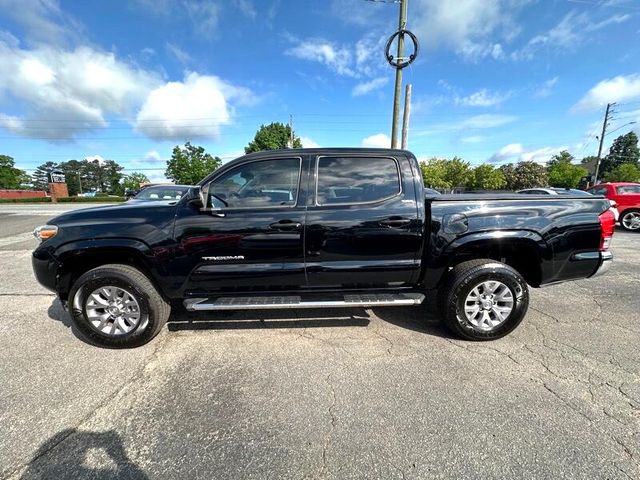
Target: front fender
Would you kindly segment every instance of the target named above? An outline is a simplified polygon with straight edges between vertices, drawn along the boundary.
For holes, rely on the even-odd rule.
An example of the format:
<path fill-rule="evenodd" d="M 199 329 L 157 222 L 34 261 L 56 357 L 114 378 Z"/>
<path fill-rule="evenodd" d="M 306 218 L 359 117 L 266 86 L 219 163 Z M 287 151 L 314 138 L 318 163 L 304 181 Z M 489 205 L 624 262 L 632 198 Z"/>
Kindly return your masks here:
<path fill-rule="evenodd" d="M 162 264 L 159 259 L 162 255 L 162 248 L 153 248 L 144 242 L 137 239 L 127 238 L 109 238 L 107 239 L 91 239 L 72 241 L 57 247 L 51 257 L 57 264 L 56 288 L 61 298 L 65 298 L 76 278 L 83 273 L 97 266 L 106 264 L 119 263 L 129 264 L 135 266 L 143 271 L 156 283 L 163 273 Z"/>

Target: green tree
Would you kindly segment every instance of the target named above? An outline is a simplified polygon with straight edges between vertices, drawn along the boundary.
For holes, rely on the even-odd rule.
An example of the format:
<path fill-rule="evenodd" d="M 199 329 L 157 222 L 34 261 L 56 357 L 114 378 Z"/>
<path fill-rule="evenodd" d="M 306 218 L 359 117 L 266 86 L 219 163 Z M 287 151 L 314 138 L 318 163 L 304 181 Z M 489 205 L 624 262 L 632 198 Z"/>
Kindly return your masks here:
<path fill-rule="evenodd" d="M 504 165 L 499 168 L 505 176 L 507 190 L 517 190 L 545 186 L 549 183 L 545 167 L 534 162 L 530 161 L 521 161 L 516 165 L 510 164 Z"/>
<path fill-rule="evenodd" d="M 447 159 L 442 159 L 433 158 L 426 161 L 420 161 L 420 167 L 424 184 L 428 187 L 442 189 L 450 189 L 451 187 L 447 180 L 445 179 L 446 173 L 446 167 Z"/>
<path fill-rule="evenodd" d="M 124 188 L 120 182 L 124 175 L 121 173 L 124 167 L 123 167 L 113 160 L 105 160 L 100 166 L 102 171 L 103 185 L 102 191 L 111 195 L 122 195 L 124 192 Z"/>
<path fill-rule="evenodd" d="M 612 182 L 640 182 L 640 167 L 632 163 L 624 163 L 619 165 L 605 175 L 605 180 Z"/>
<path fill-rule="evenodd" d="M 470 164 L 457 156 L 452 159 L 443 159 L 433 158 L 427 161 L 420 162 L 420 166 L 424 183 L 428 187 L 441 189 L 452 190 L 457 187 L 461 187 L 465 185 L 470 178 L 471 170 Z"/>
<path fill-rule="evenodd" d="M 640 159 L 640 151 L 638 147 L 638 136 L 632 131 L 624 135 L 617 137 L 610 148 L 609 154 L 604 158 L 602 160 L 600 168 L 599 176 L 604 176 L 618 166 L 624 163 L 631 163 L 637 165 Z"/>
<path fill-rule="evenodd" d="M 187 142 L 183 148 L 177 145 L 174 147 L 171 159 L 167 161 L 167 168 L 165 172 L 166 177 L 173 180 L 175 183 L 182 184 L 192 185 L 197 183 L 220 166 L 222 162 L 218 156 L 214 157 L 205 152 L 204 148 L 200 146 L 194 146 Z"/>
<path fill-rule="evenodd" d="M 478 190 L 497 190 L 502 189 L 506 184 L 505 174 L 500 170 L 489 164 L 483 164 L 474 168 L 471 173 L 467 186 L 469 189 Z"/>
<path fill-rule="evenodd" d="M 87 160 L 78 161 L 78 160 L 73 159 L 60 163 L 57 168 L 64 173 L 69 195 L 74 196 L 80 193 L 91 191 L 96 191 L 98 187 L 93 170 L 93 164 Z"/>
<path fill-rule="evenodd" d="M 463 187 L 466 185 L 470 178 L 472 170 L 469 162 L 467 162 L 456 156 L 452 159 L 447 161 L 445 171 L 445 179 L 452 189 L 459 187 Z"/>
<path fill-rule="evenodd" d="M 262 125 L 256 133 L 254 138 L 245 149 L 245 153 L 249 153 L 266 150 L 271 150 L 284 149 L 289 147 L 291 140 L 292 132 L 290 126 L 277 122 L 266 125 Z M 302 144 L 299 138 L 293 132 L 293 148 L 302 148 Z"/>
<path fill-rule="evenodd" d="M 7 189 L 25 189 L 30 182 L 30 177 L 22 170 L 15 167 L 15 162 L 12 157 L 5 155 L 0 155 L 0 188 Z"/>
<path fill-rule="evenodd" d="M 36 169 L 32 176 L 32 185 L 35 190 L 41 190 L 48 191 L 49 187 L 49 172 L 55 168 L 57 168 L 57 164 L 51 161 L 47 161 Z"/>
<path fill-rule="evenodd" d="M 133 172 L 125 176 L 123 180 L 122 185 L 124 189 L 134 190 L 138 190 L 140 187 L 142 185 L 150 182 L 148 178 L 144 173 L 140 172 Z"/>
<path fill-rule="evenodd" d="M 583 167 L 573 164 L 574 158 L 568 151 L 563 151 L 558 154 L 554 155 L 548 163 L 547 166 L 548 181 L 550 186 L 564 188 L 576 188 L 582 178 L 588 174 L 587 170 Z"/>

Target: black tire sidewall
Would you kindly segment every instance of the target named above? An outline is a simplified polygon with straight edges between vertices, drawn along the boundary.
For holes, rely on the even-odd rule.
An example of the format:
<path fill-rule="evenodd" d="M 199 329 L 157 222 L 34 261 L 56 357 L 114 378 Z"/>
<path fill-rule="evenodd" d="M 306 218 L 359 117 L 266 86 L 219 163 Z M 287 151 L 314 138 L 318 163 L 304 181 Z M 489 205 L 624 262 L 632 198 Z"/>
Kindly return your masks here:
<path fill-rule="evenodd" d="M 158 321 L 157 314 L 152 307 L 149 293 L 142 287 L 133 282 L 125 273 L 108 269 L 101 272 L 89 272 L 78 279 L 70 293 L 70 300 L 69 307 L 74 325 L 82 335 L 96 345 L 111 348 L 124 348 L 142 345 L 155 336 Z M 107 335 L 97 330 L 88 319 L 85 312 L 85 305 L 87 297 L 95 290 L 105 286 L 114 286 L 122 288 L 135 296 L 141 310 L 141 320 L 132 332 L 116 336 Z"/>
<path fill-rule="evenodd" d="M 450 295 L 446 314 L 450 323 L 454 323 L 455 331 L 465 338 L 475 340 L 489 340 L 499 338 L 511 332 L 521 323 L 528 309 L 529 296 L 527 283 L 516 273 L 507 267 L 486 265 L 475 268 L 463 278 L 454 286 Z M 506 285 L 511 291 L 515 299 L 514 307 L 507 319 L 494 330 L 488 331 L 477 330 L 469 321 L 464 313 L 465 301 L 472 289 L 486 281 L 498 281 Z"/>

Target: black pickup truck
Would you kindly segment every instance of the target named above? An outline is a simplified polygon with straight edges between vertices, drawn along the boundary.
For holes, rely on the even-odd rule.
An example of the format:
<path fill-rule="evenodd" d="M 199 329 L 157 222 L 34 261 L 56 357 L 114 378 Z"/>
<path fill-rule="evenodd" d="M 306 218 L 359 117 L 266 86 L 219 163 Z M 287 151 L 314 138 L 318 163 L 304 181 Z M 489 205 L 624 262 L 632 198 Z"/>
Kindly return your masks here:
<path fill-rule="evenodd" d="M 475 340 L 496 339 L 510 332 L 521 322 L 528 308 L 530 288 L 604 273 L 613 258 L 608 249 L 615 223 L 606 198 L 585 196 L 483 195 L 426 195 L 418 162 L 409 151 L 381 149 L 305 149 L 262 152 L 243 156 L 219 168 L 177 201 L 127 204 L 78 210 L 60 215 L 33 232 L 42 241 L 33 253 L 33 268 L 40 283 L 58 294 L 78 330 L 97 344 L 110 347 L 128 347 L 144 344 L 158 333 L 170 316 L 171 305 L 180 302 L 189 311 L 345 307 L 374 307 L 418 305 L 433 298 L 446 325 L 463 338 Z"/>

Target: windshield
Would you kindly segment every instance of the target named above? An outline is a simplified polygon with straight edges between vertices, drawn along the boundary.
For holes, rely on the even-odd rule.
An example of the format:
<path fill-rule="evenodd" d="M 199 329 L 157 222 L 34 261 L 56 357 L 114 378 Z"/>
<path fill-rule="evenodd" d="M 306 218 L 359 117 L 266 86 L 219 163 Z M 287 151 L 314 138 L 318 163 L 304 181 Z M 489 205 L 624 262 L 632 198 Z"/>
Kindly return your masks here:
<path fill-rule="evenodd" d="M 173 187 L 169 186 L 167 187 L 147 187 L 137 194 L 134 198 L 138 200 L 178 200 L 187 193 L 188 187 Z"/>

